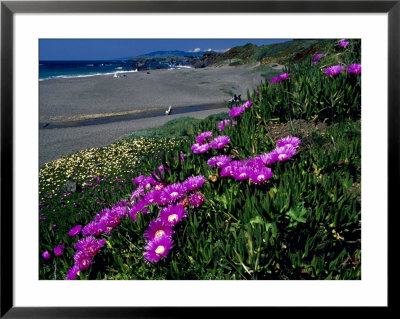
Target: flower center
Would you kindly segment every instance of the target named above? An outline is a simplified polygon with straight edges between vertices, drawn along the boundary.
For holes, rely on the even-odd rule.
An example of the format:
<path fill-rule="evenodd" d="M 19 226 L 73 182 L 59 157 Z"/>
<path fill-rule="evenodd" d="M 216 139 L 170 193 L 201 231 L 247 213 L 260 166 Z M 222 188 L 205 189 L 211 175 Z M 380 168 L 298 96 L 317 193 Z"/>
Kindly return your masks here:
<path fill-rule="evenodd" d="M 179 195 L 178 192 L 172 192 L 170 195 L 170 196 L 175 197 Z"/>
<path fill-rule="evenodd" d="M 241 178 L 245 177 L 248 175 L 246 173 L 242 173 L 238 176 Z"/>
<path fill-rule="evenodd" d="M 169 216 L 168 219 L 169 222 L 173 222 L 177 220 L 178 220 L 178 218 L 177 214 L 173 214 Z"/>
<path fill-rule="evenodd" d="M 161 245 L 157 247 L 155 251 L 156 254 L 161 254 L 165 251 L 165 247 Z"/>
<path fill-rule="evenodd" d="M 155 234 L 155 237 L 160 237 L 164 235 L 166 233 L 162 230 L 158 230 Z"/>
<path fill-rule="evenodd" d="M 287 154 L 279 154 L 278 158 L 279 160 L 283 160 L 287 158 Z"/>
<path fill-rule="evenodd" d="M 262 175 L 258 175 L 257 179 L 260 180 L 261 180 L 265 178 L 265 175 L 261 174 Z"/>

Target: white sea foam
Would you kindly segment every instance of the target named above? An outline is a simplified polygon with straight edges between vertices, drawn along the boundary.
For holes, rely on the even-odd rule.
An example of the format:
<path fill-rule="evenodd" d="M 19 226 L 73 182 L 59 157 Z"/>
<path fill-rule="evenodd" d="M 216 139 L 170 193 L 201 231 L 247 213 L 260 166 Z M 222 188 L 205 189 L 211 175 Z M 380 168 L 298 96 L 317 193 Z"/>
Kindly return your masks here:
<path fill-rule="evenodd" d="M 135 73 L 139 71 L 136 68 L 135 70 L 123 71 L 119 71 L 104 73 L 83 74 L 79 75 L 64 75 L 52 76 L 47 78 L 41 79 L 38 80 L 41 81 L 52 79 L 62 79 L 77 78 L 81 78 L 97 76 L 110 75 L 120 74 L 129 73 Z"/>

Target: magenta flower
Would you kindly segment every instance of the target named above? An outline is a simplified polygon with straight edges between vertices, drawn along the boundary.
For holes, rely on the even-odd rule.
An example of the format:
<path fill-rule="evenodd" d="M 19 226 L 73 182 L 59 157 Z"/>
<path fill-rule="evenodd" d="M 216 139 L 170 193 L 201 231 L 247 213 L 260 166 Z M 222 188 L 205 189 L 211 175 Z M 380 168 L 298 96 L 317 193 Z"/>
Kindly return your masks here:
<path fill-rule="evenodd" d="M 211 131 L 207 131 L 202 133 L 197 136 L 196 135 L 196 140 L 197 144 L 202 145 L 206 140 L 207 139 L 211 139 L 212 137 L 212 133 Z"/>
<path fill-rule="evenodd" d="M 278 76 L 278 82 L 286 80 L 290 77 L 290 73 L 284 73 Z"/>
<path fill-rule="evenodd" d="M 347 72 L 355 74 L 361 74 L 361 64 L 352 64 L 347 68 Z"/>
<path fill-rule="evenodd" d="M 156 221 L 151 221 L 147 229 L 144 233 L 144 237 L 149 241 L 153 240 L 158 237 L 166 236 L 171 238 L 174 232 L 171 227 L 170 225 L 166 225 L 163 221 L 159 220 L 154 220 Z"/>
<path fill-rule="evenodd" d="M 194 207 L 198 207 L 200 206 L 205 202 L 205 198 L 203 194 L 199 192 L 196 193 L 192 194 L 188 197 L 188 199 L 190 204 Z"/>
<path fill-rule="evenodd" d="M 243 161 L 244 162 L 244 166 L 249 167 L 253 169 L 257 169 L 263 166 L 264 164 L 262 160 L 258 157 L 253 157 L 255 158 L 250 158 Z"/>
<path fill-rule="evenodd" d="M 344 40 L 343 38 L 341 41 L 340 39 L 338 46 L 339 44 L 339 47 L 343 48 L 347 46 L 349 43 L 349 42 Z"/>
<path fill-rule="evenodd" d="M 105 226 L 104 222 L 99 222 L 93 221 L 91 222 L 90 222 L 83 228 L 82 233 L 85 236 L 90 235 L 97 236 L 99 235 L 106 230 L 106 226 Z"/>
<path fill-rule="evenodd" d="M 281 147 L 286 145 L 290 145 L 296 148 L 297 147 L 300 145 L 301 141 L 302 140 L 296 137 L 288 136 L 287 137 L 282 139 L 278 140 L 277 145 L 277 147 Z"/>
<path fill-rule="evenodd" d="M 68 235 L 72 237 L 73 236 L 75 236 L 79 234 L 82 229 L 82 226 L 81 225 L 77 225 L 73 227 L 72 227 L 68 234 Z"/>
<path fill-rule="evenodd" d="M 96 255 L 105 244 L 105 239 L 99 240 L 92 236 L 87 236 L 82 239 L 76 243 L 74 248 L 82 252 L 86 255 L 91 257 L 92 256 Z"/>
<path fill-rule="evenodd" d="M 230 139 L 229 136 L 223 135 L 219 136 L 218 136 L 211 141 L 210 144 L 214 149 L 220 149 L 224 147 L 229 143 L 230 143 Z"/>
<path fill-rule="evenodd" d="M 339 75 L 337 74 L 341 73 L 344 68 L 342 65 L 336 65 L 329 67 L 324 70 L 325 74 L 332 76 Z"/>
<path fill-rule="evenodd" d="M 65 279 L 68 280 L 74 280 L 76 279 L 76 275 L 79 275 L 80 268 L 79 267 L 77 264 L 74 264 L 69 270 L 67 274 Z"/>
<path fill-rule="evenodd" d="M 244 108 L 246 108 L 246 109 L 251 107 L 252 105 L 252 101 L 248 100 L 250 101 L 248 101 L 243 104 Z"/>
<path fill-rule="evenodd" d="M 187 216 L 187 213 L 185 209 L 180 205 L 169 205 L 161 210 L 160 213 L 160 220 L 163 221 L 166 225 L 173 226 Z"/>
<path fill-rule="evenodd" d="M 183 185 L 179 183 L 175 183 L 165 187 L 163 190 L 167 193 L 169 197 L 171 202 L 174 202 L 183 196 L 185 192 L 185 189 Z"/>
<path fill-rule="evenodd" d="M 275 153 L 273 152 L 269 152 L 271 153 L 266 153 L 258 155 L 257 157 L 262 161 L 263 165 L 270 165 L 276 162 Z"/>
<path fill-rule="evenodd" d="M 157 237 L 153 240 L 148 242 L 145 248 L 145 253 L 143 254 L 146 260 L 146 262 L 157 262 L 162 258 L 166 258 L 169 252 L 173 247 L 173 241 L 170 237 L 164 236 L 160 236 L 162 237 Z"/>
<path fill-rule="evenodd" d="M 89 268 L 92 263 L 91 256 L 86 255 L 84 252 L 80 251 L 79 250 L 76 254 L 75 252 L 74 258 L 73 256 L 76 265 L 77 265 L 80 270 L 84 270 L 88 268 Z"/>
<path fill-rule="evenodd" d="M 273 83 L 279 82 L 280 81 L 278 77 L 274 77 L 270 79 L 270 83 L 272 84 Z"/>
<path fill-rule="evenodd" d="M 320 59 L 323 55 L 322 53 L 318 53 L 320 54 L 316 54 L 313 58 L 314 61 L 316 61 Z"/>
<path fill-rule="evenodd" d="M 46 260 L 50 259 L 51 258 L 51 254 L 47 251 L 45 251 L 42 253 L 42 257 Z"/>
<path fill-rule="evenodd" d="M 242 167 L 244 166 L 243 162 L 239 161 L 232 161 L 220 171 L 220 175 L 224 177 L 227 177 L 232 176 L 234 170 L 235 170 L 240 167 Z"/>
<path fill-rule="evenodd" d="M 55 247 L 54 248 L 54 255 L 57 257 L 61 256 L 63 253 L 63 249 L 66 247 L 63 245 L 59 245 Z"/>
<path fill-rule="evenodd" d="M 229 115 L 229 116 L 233 117 L 237 117 L 241 115 L 245 110 L 245 108 L 242 104 L 241 106 L 234 107 L 230 110 Z"/>
<path fill-rule="evenodd" d="M 140 184 L 145 178 L 145 176 L 143 175 L 141 175 L 137 177 L 132 181 L 136 184 Z"/>
<path fill-rule="evenodd" d="M 215 156 L 211 158 L 207 161 L 207 164 L 212 167 L 222 168 L 228 165 L 231 160 L 232 159 L 228 156 L 224 155 L 218 155 L 220 156 Z"/>
<path fill-rule="evenodd" d="M 218 127 L 219 131 L 223 131 L 225 127 L 229 125 L 230 123 L 232 126 L 236 124 L 236 122 L 232 119 L 233 120 L 227 119 L 223 120 L 225 121 L 221 121 L 218 123 Z"/>
<path fill-rule="evenodd" d="M 188 178 L 182 183 L 184 187 L 187 192 L 194 191 L 202 187 L 202 186 L 206 180 L 206 179 L 204 176 L 200 175 L 198 176 L 193 176 Z"/>
<path fill-rule="evenodd" d="M 145 210 L 146 202 L 145 200 L 141 200 L 134 206 L 130 209 L 129 214 L 131 218 L 135 223 L 136 221 L 136 214 Z"/>
<path fill-rule="evenodd" d="M 103 216 L 100 222 L 100 223 L 103 222 L 106 227 L 115 227 L 119 225 L 120 223 L 120 216 L 116 210 L 110 210 Z"/>
<path fill-rule="evenodd" d="M 212 146 L 208 143 L 204 144 L 201 145 L 196 143 L 192 145 L 191 149 L 195 154 L 199 154 L 207 152 L 211 147 Z"/>
<path fill-rule="evenodd" d="M 242 166 L 244 167 L 239 167 L 233 170 L 232 175 L 232 177 L 238 180 L 241 180 L 248 179 L 252 176 L 253 170 L 249 167 L 248 167 Z"/>
<path fill-rule="evenodd" d="M 277 161 L 285 161 L 292 157 L 296 153 L 296 149 L 291 145 L 284 145 L 286 146 L 278 147 L 273 151 Z"/>
<path fill-rule="evenodd" d="M 251 174 L 250 178 L 253 184 L 254 183 L 261 183 L 274 176 L 271 169 L 267 167 L 263 167 L 256 170 Z"/>

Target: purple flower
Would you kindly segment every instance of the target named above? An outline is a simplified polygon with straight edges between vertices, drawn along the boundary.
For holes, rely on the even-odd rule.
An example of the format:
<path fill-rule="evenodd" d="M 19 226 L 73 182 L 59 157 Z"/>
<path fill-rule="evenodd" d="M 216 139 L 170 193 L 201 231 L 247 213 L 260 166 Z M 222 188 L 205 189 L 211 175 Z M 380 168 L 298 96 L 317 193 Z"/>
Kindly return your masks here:
<path fill-rule="evenodd" d="M 339 75 L 337 74 L 341 73 L 344 68 L 342 65 L 336 65 L 329 67 L 324 70 L 325 74 L 332 76 Z"/>
<path fill-rule="evenodd" d="M 196 193 L 192 194 L 191 194 L 188 199 L 190 204 L 194 207 L 198 207 L 202 205 L 205 201 L 205 198 L 203 194 L 199 192 Z"/>
<path fill-rule="evenodd" d="M 227 177 L 232 176 L 234 170 L 235 170 L 240 167 L 242 167 L 244 166 L 243 162 L 239 161 L 232 161 L 220 171 L 220 175 L 224 177 Z"/>
<path fill-rule="evenodd" d="M 236 122 L 232 119 L 233 120 L 227 119 L 223 120 L 225 121 L 221 121 L 218 123 L 218 127 L 219 131 L 223 131 L 226 126 L 230 124 L 232 125 L 232 126 L 236 124 Z"/>
<path fill-rule="evenodd" d="M 184 154 L 180 154 L 180 161 L 183 162 L 185 157 L 188 155 Z"/>
<path fill-rule="evenodd" d="M 229 143 L 230 143 L 230 139 L 229 137 L 225 135 L 220 135 L 222 136 L 218 136 L 215 138 L 210 142 L 211 146 L 215 149 L 220 149 L 224 147 Z"/>
<path fill-rule="evenodd" d="M 255 158 L 250 158 L 245 160 L 244 162 L 244 166 L 249 167 L 253 169 L 257 169 L 263 166 L 264 164 L 262 160 L 258 157 L 253 157 Z"/>
<path fill-rule="evenodd" d="M 196 143 L 192 145 L 191 150 L 194 152 L 192 153 L 198 154 L 207 152 L 211 147 L 212 146 L 208 143 L 204 144 L 201 145 Z"/>
<path fill-rule="evenodd" d="M 100 250 L 100 248 L 104 246 L 105 242 L 105 239 L 99 240 L 92 236 L 87 236 L 82 239 L 76 243 L 74 248 L 82 252 L 86 255 L 89 256 L 93 256 L 97 254 Z"/>
<path fill-rule="evenodd" d="M 248 100 L 250 101 L 246 101 L 243 105 L 245 109 L 246 107 L 246 109 L 251 107 L 252 105 L 252 101 Z"/>
<path fill-rule="evenodd" d="M 47 260 L 51 258 L 51 254 L 47 251 L 45 251 L 42 253 L 42 257 Z"/>
<path fill-rule="evenodd" d="M 352 64 L 347 68 L 347 72 L 355 74 L 361 74 L 361 64 Z"/>
<path fill-rule="evenodd" d="M 175 183 L 165 187 L 163 190 L 167 193 L 169 197 L 171 202 L 174 202 L 183 196 L 185 192 L 185 189 L 183 185 L 179 183 Z"/>
<path fill-rule="evenodd" d="M 55 247 L 54 248 L 54 255 L 57 257 L 61 256 L 63 253 L 63 249 L 66 247 L 63 245 L 59 245 Z"/>
<path fill-rule="evenodd" d="M 115 227 L 119 225 L 120 223 L 120 216 L 117 210 L 110 210 L 102 217 L 100 223 L 103 222 L 106 227 Z"/>
<path fill-rule="evenodd" d="M 323 55 L 322 53 L 318 53 L 320 54 L 316 54 L 313 58 L 314 61 L 316 61 L 320 59 Z"/>
<path fill-rule="evenodd" d="M 156 221 L 151 221 L 147 229 L 144 233 L 144 237 L 148 240 L 152 240 L 158 237 L 166 236 L 171 238 L 174 232 L 171 227 L 170 225 L 166 225 L 163 221 L 159 220 L 154 220 Z"/>
<path fill-rule="evenodd" d="M 287 145 L 291 145 L 296 148 L 297 147 L 300 145 L 301 141 L 302 140 L 296 137 L 288 136 L 287 137 L 282 139 L 278 140 L 277 145 L 277 147 L 281 147 Z"/>
<path fill-rule="evenodd" d="M 344 40 L 343 38 L 341 41 L 340 39 L 338 46 L 339 44 L 339 47 L 343 48 L 347 46 L 349 43 L 349 42 Z"/>
<path fill-rule="evenodd" d="M 145 178 L 145 176 L 143 175 L 141 175 L 137 177 L 132 181 L 136 184 L 140 184 Z"/>
<path fill-rule="evenodd" d="M 106 227 L 103 222 L 99 222 L 94 221 L 90 222 L 83 228 L 82 233 L 85 236 L 90 235 L 97 236 L 99 235 L 106 230 Z"/>
<path fill-rule="evenodd" d="M 164 236 L 160 236 L 162 237 L 157 237 L 153 240 L 148 242 L 145 248 L 145 253 L 143 254 L 146 260 L 146 262 L 157 262 L 162 258 L 166 258 L 169 252 L 173 247 L 173 241 L 170 237 Z"/>
<path fill-rule="evenodd" d="M 269 152 L 271 153 L 267 153 L 261 154 L 257 156 L 263 163 L 263 165 L 270 165 L 276 162 L 275 153 L 273 152 Z"/>
<path fill-rule="evenodd" d="M 242 166 L 244 167 L 239 167 L 233 170 L 232 175 L 232 177 L 238 180 L 240 180 L 249 179 L 253 172 L 253 170 L 249 167 L 248 167 Z"/>
<path fill-rule="evenodd" d="M 187 192 L 194 191 L 202 187 L 202 186 L 206 180 L 206 179 L 204 176 L 200 175 L 198 176 L 193 176 L 188 178 L 182 183 L 184 187 Z"/>
<path fill-rule="evenodd" d="M 74 264 L 69 270 L 67 274 L 65 279 L 68 280 L 74 280 L 76 279 L 76 275 L 79 275 L 80 268 L 79 267 L 77 264 Z"/>
<path fill-rule="evenodd" d="M 91 256 L 86 255 L 84 252 L 80 251 L 79 250 L 76 254 L 75 252 L 74 259 L 75 263 L 78 267 L 80 270 L 84 270 L 88 268 L 91 264 L 92 263 Z"/>
<path fill-rule="evenodd" d="M 220 156 L 215 156 L 211 158 L 207 161 L 207 164 L 212 167 L 222 168 L 228 165 L 231 160 L 232 159 L 228 156 L 224 155 L 218 155 Z"/>
<path fill-rule="evenodd" d="M 250 178 L 253 184 L 254 183 L 261 183 L 274 176 L 271 169 L 267 167 L 263 167 L 256 170 L 251 174 Z"/>
<path fill-rule="evenodd" d="M 292 157 L 296 153 L 296 149 L 291 145 L 284 145 L 286 146 L 278 147 L 273 151 L 277 161 L 285 161 Z"/>
<path fill-rule="evenodd" d="M 245 110 L 245 108 L 242 104 L 241 106 L 234 107 L 230 110 L 229 115 L 229 116 L 233 117 L 237 117 L 241 115 Z"/>
<path fill-rule="evenodd" d="M 207 139 L 211 139 L 212 137 L 212 133 L 211 131 L 207 131 L 202 133 L 197 136 L 196 135 L 196 140 L 197 144 L 202 145 L 206 140 Z"/>
<path fill-rule="evenodd" d="M 169 205 L 161 210 L 160 213 L 160 220 L 164 222 L 166 225 L 173 226 L 184 218 L 187 214 L 186 210 L 180 205 Z"/>
<path fill-rule="evenodd" d="M 274 77 L 270 79 L 270 83 L 272 84 L 273 83 L 279 82 L 280 81 L 278 77 Z"/>
<path fill-rule="evenodd" d="M 278 82 L 286 80 L 290 77 L 290 73 L 284 73 L 278 76 Z"/>
<path fill-rule="evenodd" d="M 80 225 L 75 225 L 77 226 L 72 227 L 68 234 L 70 236 L 75 236 L 79 234 L 82 228 L 82 226 Z"/>
<path fill-rule="evenodd" d="M 141 200 L 134 206 L 130 209 L 129 214 L 131 218 L 135 223 L 136 221 L 136 214 L 142 211 L 144 211 L 146 203 L 146 201 L 145 200 Z"/>

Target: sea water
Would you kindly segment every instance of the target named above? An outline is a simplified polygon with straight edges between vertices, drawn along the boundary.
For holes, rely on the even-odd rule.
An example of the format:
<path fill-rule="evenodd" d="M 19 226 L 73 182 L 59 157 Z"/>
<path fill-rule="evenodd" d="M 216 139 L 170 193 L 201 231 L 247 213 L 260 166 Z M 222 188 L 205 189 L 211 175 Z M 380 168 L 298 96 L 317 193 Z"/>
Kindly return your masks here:
<path fill-rule="evenodd" d="M 56 78 L 66 78 L 87 77 L 101 75 L 123 74 L 131 72 L 137 72 L 139 68 L 143 70 L 162 69 L 169 69 L 190 68 L 190 65 L 186 65 L 182 64 L 176 65 L 165 62 L 154 61 L 150 60 L 144 64 L 142 63 L 139 67 L 137 61 L 129 60 L 120 60 L 116 61 L 39 61 L 39 81 Z"/>

